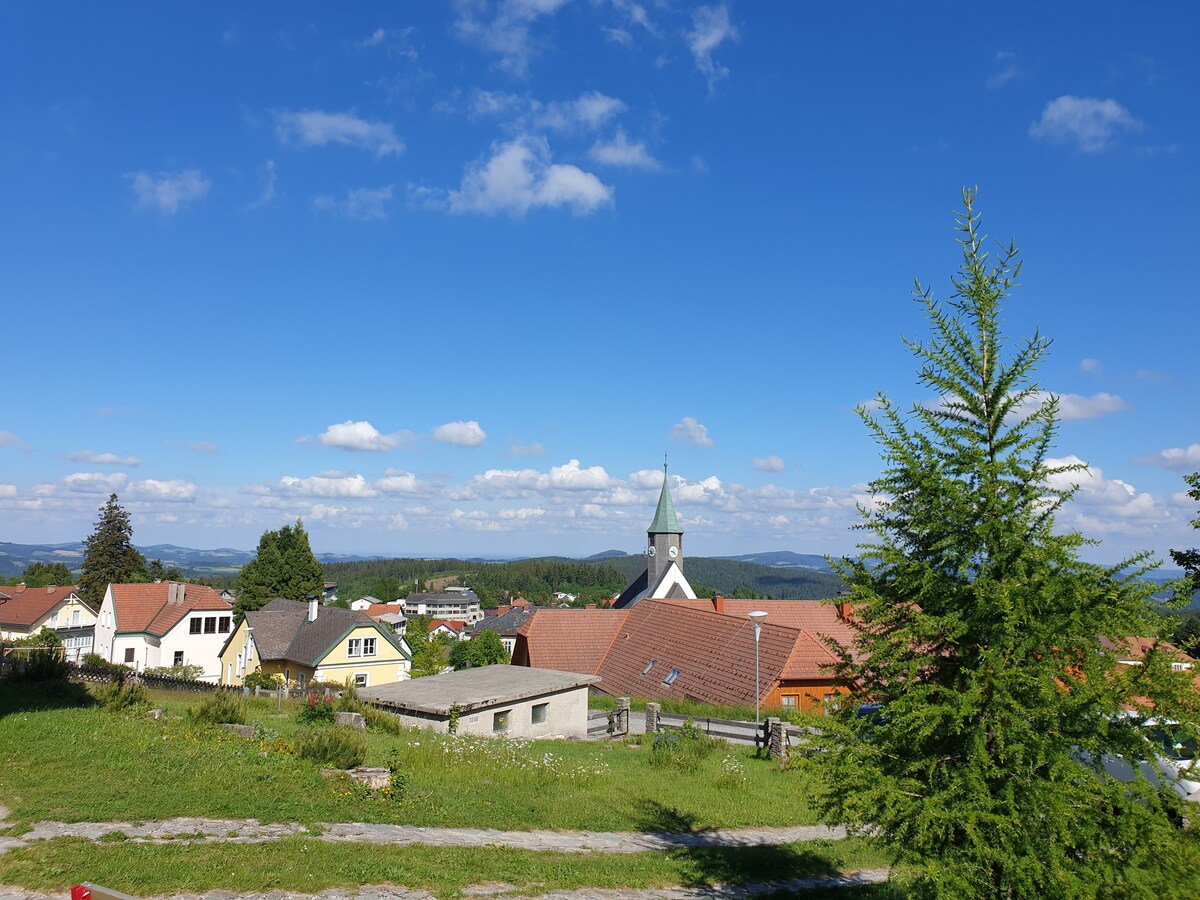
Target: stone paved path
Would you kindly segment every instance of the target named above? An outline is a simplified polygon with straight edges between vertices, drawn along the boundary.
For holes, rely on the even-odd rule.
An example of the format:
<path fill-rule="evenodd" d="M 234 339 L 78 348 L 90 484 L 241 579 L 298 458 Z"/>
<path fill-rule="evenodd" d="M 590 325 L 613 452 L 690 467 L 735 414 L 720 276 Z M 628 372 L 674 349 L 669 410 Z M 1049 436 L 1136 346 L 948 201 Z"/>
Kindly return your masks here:
<path fill-rule="evenodd" d="M 146 843 L 265 842 L 308 833 L 320 840 L 382 845 L 490 846 L 571 853 L 630 853 L 701 847 L 745 847 L 845 838 L 845 829 L 821 826 L 733 829 L 685 833 L 657 832 L 608 832 L 504 831 L 488 829 L 440 828 L 364 823 L 329 823 L 312 830 L 298 823 L 262 824 L 255 820 L 236 820 L 182 817 L 140 824 L 124 822 L 76 823 L 40 822 L 20 836 L 0 836 L 0 854 L 35 841 L 67 836 L 95 841 L 118 832 L 129 841 Z M 768 884 L 697 889 L 679 888 L 644 891 L 628 889 L 591 889 L 541 894 L 543 900 L 700 900 L 719 897 L 746 898 L 782 889 L 801 890 L 807 887 L 874 883 L 887 880 L 888 870 L 869 870 L 842 877 L 803 879 Z M 203 895 L 178 895 L 177 900 L 431 900 L 431 894 L 386 886 L 350 891 L 327 891 L 314 896 L 281 892 L 239 894 L 215 890 Z M 492 885 L 471 889 L 474 896 L 522 900 L 511 885 Z M 48 895 L 0 886 L 0 900 L 49 900 Z M 0 827 L 9 813 L 0 805 Z"/>

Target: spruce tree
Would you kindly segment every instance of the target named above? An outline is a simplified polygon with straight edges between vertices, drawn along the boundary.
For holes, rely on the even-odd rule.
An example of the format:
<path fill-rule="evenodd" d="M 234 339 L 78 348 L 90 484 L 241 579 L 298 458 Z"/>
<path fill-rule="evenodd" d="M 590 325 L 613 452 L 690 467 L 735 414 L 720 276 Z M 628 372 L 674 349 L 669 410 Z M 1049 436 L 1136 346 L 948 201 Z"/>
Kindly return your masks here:
<path fill-rule="evenodd" d="M 126 583 L 134 580 L 147 568 L 143 555 L 132 545 L 132 526 L 129 513 L 119 504 L 117 495 L 113 493 L 101 508 L 93 532 L 85 541 L 84 557 L 79 580 L 79 592 L 82 599 L 97 609 L 102 602 L 109 583 Z"/>
<path fill-rule="evenodd" d="M 293 526 L 289 525 L 275 531 L 267 531 L 261 536 L 255 557 L 242 568 L 236 580 L 237 599 L 235 609 L 239 618 L 247 611 L 257 610 L 272 599 L 281 598 L 302 601 L 313 595 L 320 597 L 323 592 L 323 571 L 321 565 L 312 552 L 307 533 L 300 519 Z"/>
<path fill-rule="evenodd" d="M 860 629 L 853 647 L 841 652 L 837 675 L 851 695 L 823 726 L 814 760 L 822 787 L 816 800 L 825 821 L 875 835 L 913 875 L 914 895 L 947 898 L 1136 895 L 1189 857 L 1195 865 L 1194 841 L 1169 824 L 1184 806 L 1167 785 L 1114 782 L 1103 773 L 1104 758 L 1152 759 L 1162 751 L 1147 720 L 1156 715 L 1191 724 L 1197 718 L 1191 678 L 1174 675 L 1165 654 L 1150 653 L 1140 667 L 1122 667 L 1113 650 L 1131 636 L 1154 635 L 1163 624 L 1148 600 L 1154 588 L 1139 577 L 1155 562 L 1144 554 L 1107 568 L 1080 561 L 1084 536 L 1055 528 L 1055 514 L 1073 493 L 1082 467 L 1055 464 L 1050 457 L 1059 404 L 1040 390 L 1033 375 L 1051 342 L 1039 334 L 1008 347 L 1000 317 L 1020 270 L 1014 243 L 989 256 L 974 207 L 975 190 L 963 190 L 964 211 L 958 214 L 962 259 L 948 303 L 939 303 L 918 281 L 914 294 L 931 332 L 926 339 L 903 341 L 918 361 L 918 383 L 937 398 L 904 412 L 883 395 L 860 413 L 881 449 L 885 469 L 873 483 L 862 527 L 873 534 L 855 557 L 836 564 L 849 585 Z"/>

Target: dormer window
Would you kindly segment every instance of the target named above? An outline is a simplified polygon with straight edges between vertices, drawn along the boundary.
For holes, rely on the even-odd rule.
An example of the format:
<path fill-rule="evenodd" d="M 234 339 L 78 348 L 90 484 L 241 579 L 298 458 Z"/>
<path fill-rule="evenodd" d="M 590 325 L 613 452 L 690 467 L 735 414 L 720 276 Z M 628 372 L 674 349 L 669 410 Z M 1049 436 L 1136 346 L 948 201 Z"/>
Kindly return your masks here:
<path fill-rule="evenodd" d="M 646 675 L 652 670 L 656 663 L 656 660 L 651 660 L 644 668 L 641 673 L 642 677 Z"/>
<path fill-rule="evenodd" d="M 663 679 L 663 684 L 667 686 L 673 685 L 681 673 L 681 671 L 673 668 L 666 678 Z"/>

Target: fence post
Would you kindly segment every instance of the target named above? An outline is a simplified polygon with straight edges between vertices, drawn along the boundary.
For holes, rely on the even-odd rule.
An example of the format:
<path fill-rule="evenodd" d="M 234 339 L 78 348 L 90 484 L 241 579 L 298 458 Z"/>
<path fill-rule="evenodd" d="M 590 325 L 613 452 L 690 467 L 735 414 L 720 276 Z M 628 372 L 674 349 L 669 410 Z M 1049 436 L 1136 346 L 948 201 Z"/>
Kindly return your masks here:
<path fill-rule="evenodd" d="M 627 697 L 618 697 L 616 701 L 616 712 L 615 735 L 627 735 L 629 732 L 630 716 L 630 699 Z"/>
<path fill-rule="evenodd" d="M 659 718 L 661 710 L 661 704 L 654 702 L 648 702 L 646 706 L 646 722 L 645 733 L 649 735 L 656 734 L 659 730 Z"/>
<path fill-rule="evenodd" d="M 788 749 L 785 724 L 779 717 L 770 717 L 766 720 L 767 728 L 767 749 L 769 758 L 776 758 L 786 761 Z"/>

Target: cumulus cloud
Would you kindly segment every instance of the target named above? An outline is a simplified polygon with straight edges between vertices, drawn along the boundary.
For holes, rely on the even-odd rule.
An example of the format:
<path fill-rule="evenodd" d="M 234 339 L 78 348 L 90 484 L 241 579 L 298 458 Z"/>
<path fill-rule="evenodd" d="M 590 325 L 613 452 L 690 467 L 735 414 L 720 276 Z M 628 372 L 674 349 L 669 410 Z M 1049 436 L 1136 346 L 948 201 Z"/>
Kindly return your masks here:
<path fill-rule="evenodd" d="M 90 450 L 84 450 L 64 454 L 63 458 L 72 461 L 81 462 L 92 465 L 116 465 L 134 467 L 141 465 L 141 458 L 134 456 L 121 456 L 111 453 L 95 453 Z"/>
<path fill-rule="evenodd" d="M 764 458 L 755 458 L 752 463 L 755 470 L 766 472 L 780 472 L 786 470 L 786 464 L 782 458 L 776 455 L 771 455 Z"/>
<path fill-rule="evenodd" d="M 470 115 L 477 118 L 484 118 L 504 116 L 513 112 L 525 104 L 521 96 L 505 92 L 477 89 L 471 93 L 468 109 Z"/>
<path fill-rule="evenodd" d="M 602 490 L 617 484 L 601 466 L 582 467 L 579 460 L 571 459 L 567 464 L 553 467 L 547 472 L 539 472 L 533 469 L 517 470 L 507 470 L 493 469 L 472 478 L 467 487 L 469 495 L 511 496 L 528 492 Z"/>
<path fill-rule="evenodd" d="M 709 436 L 707 427 L 698 422 L 696 418 L 688 416 L 683 418 L 671 428 L 670 435 L 673 439 L 684 441 L 696 447 L 710 447 L 715 444 Z"/>
<path fill-rule="evenodd" d="M 18 491 L 16 484 L 0 483 L 0 498 L 11 498 L 17 496 Z"/>
<path fill-rule="evenodd" d="M 533 519 L 540 518 L 546 515 L 546 510 L 539 507 L 528 507 L 516 509 L 501 509 L 498 513 L 499 518 L 505 520 L 514 520 L 523 521 Z"/>
<path fill-rule="evenodd" d="M 622 128 L 618 128 L 615 136 L 610 142 L 596 142 L 589 151 L 589 157 L 595 161 L 604 165 L 641 169 L 649 171 L 657 171 L 661 169 L 661 165 L 648 151 L 645 143 L 641 141 L 631 142 Z"/>
<path fill-rule="evenodd" d="M 297 144 L 301 146 L 322 146 L 333 143 L 359 148 L 373 154 L 378 158 L 403 155 L 405 148 L 404 144 L 396 135 L 391 125 L 383 122 L 363 120 L 351 112 L 333 113 L 315 109 L 296 112 L 283 110 L 275 112 L 276 135 L 280 142 Z"/>
<path fill-rule="evenodd" d="M 129 180 L 139 208 L 155 209 L 166 216 L 173 216 L 183 207 L 194 201 L 202 198 L 209 192 L 212 182 L 202 176 L 200 170 L 191 169 L 173 173 L 162 172 L 155 175 L 142 171 L 126 173 L 125 178 Z"/>
<path fill-rule="evenodd" d="M 478 447 L 486 441 L 486 434 L 478 422 L 472 420 L 451 422 L 439 426 L 433 430 L 433 436 L 435 440 L 460 446 L 471 447 Z"/>
<path fill-rule="evenodd" d="M 1141 465 L 1152 465 L 1178 471 L 1195 471 L 1200 470 L 1200 443 L 1193 443 L 1184 448 L 1168 448 L 1152 454 L 1135 459 L 1134 462 Z"/>
<path fill-rule="evenodd" d="M 323 497 L 369 498 L 378 496 L 378 491 L 368 483 L 362 475 L 346 476 L 335 472 L 304 478 L 285 476 L 280 479 L 280 487 L 288 494 L 300 496 Z"/>
<path fill-rule="evenodd" d="M 509 214 L 519 218 L 531 209 L 542 207 L 556 208 L 566 206 L 576 215 L 587 215 L 612 202 L 613 190 L 594 175 L 572 165 L 552 163 L 549 145 L 544 138 L 524 134 L 510 141 L 494 144 L 490 158 L 477 161 L 468 167 L 459 190 L 448 192 L 448 208 L 455 213 Z"/>
<path fill-rule="evenodd" d="M 1099 467 L 1091 466 L 1085 469 L 1058 474 L 1050 479 L 1051 486 L 1062 490 L 1077 485 L 1078 489 L 1059 517 L 1060 524 L 1077 529 L 1087 535 L 1108 534 L 1131 534 L 1165 522 L 1170 514 L 1159 505 L 1151 494 L 1139 491 L 1132 485 L 1122 480 L 1107 478 Z M 1085 462 L 1074 454 L 1063 458 L 1046 460 L 1050 466 L 1081 465 Z"/>
<path fill-rule="evenodd" d="M 714 52 L 725 41 L 736 41 L 739 33 L 730 21 L 728 8 L 724 4 L 717 6 L 700 6 L 693 11 L 692 27 L 684 36 L 697 68 L 707 79 L 711 91 L 717 82 L 728 76 L 729 70 L 715 61 L 713 57 Z"/>
<path fill-rule="evenodd" d="M 421 484 L 415 474 L 392 469 L 388 469 L 383 477 L 376 481 L 376 486 L 379 490 L 389 493 L 418 493 L 421 489 Z"/>
<path fill-rule="evenodd" d="M 1064 420 L 1085 420 L 1097 418 L 1114 413 L 1129 410 L 1133 407 L 1117 395 L 1101 392 L 1091 396 L 1066 393 L 1057 393 L 1038 391 L 1027 398 L 1025 402 L 1013 411 L 1013 416 L 1022 416 L 1030 414 L 1049 400 L 1053 396 L 1059 400 L 1059 419 Z"/>
<path fill-rule="evenodd" d="M 393 184 L 378 188 L 348 189 L 344 198 L 340 199 L 330 195 L 317 195 L 313 201 L 314 207 L 319 210 L 362 221 L 383 220 L 388 217 L 388 209 L 393 199 Z"/>
<path fill-rule="evenodd" d="M 317 438 L 322 445 L 336 447 L 347 450 L 365 452 L 384 452 L 393 450 L 411 443 L 413 439 L 412 432 L 401 431 L 390 434 L 383 434 L 367 421 L 348 421 L 331 425 Z"/>
<path fill-rule="evenodd" d="M 128 482 L 128 478 L 125 474 L 117 473 L 107 475 L 102 473 L 81 473 L 71 474 L 62 479 L 62 484 L 65 489 L 72 492 L 95 494 L 105 494 L 122 491 Z"/>
<path fill-rule="evenodd" d="M 461 0 L 456 4 L 458 15 L 452 30 L 461 41 L 474 45 L 499 57 L 498 67 L 513 77 L 524 78 L 527 74 L 530 61 L 537 51 L 537 43 L 531 35 L 531 27 L 539 18 L 555 14 L 567 0 L 503 0 L 494 7 L 494 15 L 480 15 L 488 8 L 476 3 Z"/>
<path fill-rule="evenodd" d="M 131 499 L 151 501 L 165 501 L 182 502 L 195 500 L 198 490 L 196 485 L 182 480 L 173 480 L 163 481 L 151 479 L 129 483 L 126 496 Z"/>
<path fill-rule="evenodd" d="M 534 118 L 536 127 L 568 132 L 580 129 L 595 131 L 626 109 L 625 105 L 622 101 L 594 90 L 594 92 L 583 94 L 575 100 L 552 102 L 540 108 Z"/>
<path fill-rule="evenodd" d="M 1064 95 L 1048 103 L 1039 119 L 1030 125 L 1029 133 L 1032 138 L 1055 144 L 1069 144 L 1086 153 L 1097 153 L 1107 149 L 1119 133 L 1141 132 L 1143 124 L 1116 100 Z"/>

